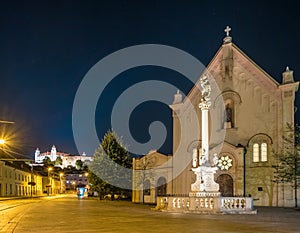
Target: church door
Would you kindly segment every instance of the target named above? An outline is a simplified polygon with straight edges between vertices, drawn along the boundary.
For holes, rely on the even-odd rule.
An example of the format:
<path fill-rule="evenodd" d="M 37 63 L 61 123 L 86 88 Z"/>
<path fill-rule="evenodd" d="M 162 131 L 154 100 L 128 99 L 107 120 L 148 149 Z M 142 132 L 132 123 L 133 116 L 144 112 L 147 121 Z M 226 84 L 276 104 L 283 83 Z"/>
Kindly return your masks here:
<path fill-rule="evenodd" d="M 160 177 L 157 182 L 157 186 L 156 191 L 157 196 L 162 196 L 166 195 L 166 179 L 164 177 Z"/>
<path fill-rule="evenodd" d="M 222 196 L 227 197 L 233 196 L 233 180 L 231 176 L 227 174 L 223 174 L 218 177 L 216 182 L 219 184 L 220 191 Z"/>

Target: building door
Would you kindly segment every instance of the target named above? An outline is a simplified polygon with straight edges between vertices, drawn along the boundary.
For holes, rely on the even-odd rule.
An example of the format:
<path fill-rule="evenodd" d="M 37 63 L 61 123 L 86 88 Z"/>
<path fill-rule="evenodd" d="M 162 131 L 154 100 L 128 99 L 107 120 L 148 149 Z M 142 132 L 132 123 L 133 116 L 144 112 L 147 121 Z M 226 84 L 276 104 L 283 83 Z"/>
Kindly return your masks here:
<path fill-rule="evenodd" d="M 160 177 L 157 182 L 157 186 L 156 191 L 157 196 L 162 196 L 166 195 L 166 179 L 164 177 Z"/>
<path fill-rule="evenodd" d="M 233 196 L 233 180 L 231 176 L 227 174 L 223 174 L 218 177 L 216 182 L 219 184 L 220 191 L 222 196 L 227 197 Z"/>

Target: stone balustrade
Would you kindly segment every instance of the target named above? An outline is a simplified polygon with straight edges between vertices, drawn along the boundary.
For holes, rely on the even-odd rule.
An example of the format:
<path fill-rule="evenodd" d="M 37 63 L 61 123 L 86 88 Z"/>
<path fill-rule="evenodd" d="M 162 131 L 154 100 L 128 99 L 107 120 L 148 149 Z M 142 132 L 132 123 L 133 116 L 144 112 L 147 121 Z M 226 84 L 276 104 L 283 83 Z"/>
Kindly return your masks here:
<path fill-rule="evenodd" d="M 252 198 L 248 197 L 221 197 L 220 200 L 221 203 L 220 206 L 221 211 L 225 213 L 234 213 L 251 212 L 256 213 L 256 210 L 254 210 L 253 202 Z"/>
<path fill-rule="evenodd" d="M 163 211 L 174 212 L 186 212 L 199 213 L 220 214 L 256 214 L 256 210 L 254 210 L 252 198 L 248 197 L 211 197 L 213 196 L 205 197 L 173 197 L 157 197 L 157 204 L 156 208 Z"/>

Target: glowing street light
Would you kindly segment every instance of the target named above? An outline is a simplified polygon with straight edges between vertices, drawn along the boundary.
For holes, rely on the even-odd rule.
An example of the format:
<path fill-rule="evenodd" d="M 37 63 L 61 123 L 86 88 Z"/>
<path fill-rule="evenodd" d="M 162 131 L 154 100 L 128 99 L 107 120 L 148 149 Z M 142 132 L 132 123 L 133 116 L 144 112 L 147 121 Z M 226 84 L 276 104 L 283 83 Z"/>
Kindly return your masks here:
<path fill-rule="evenodd" d="M 0 120 L 0 123 L 7 124 L 14 124 L 15 122 L 3 120 Z"/>
<path fill-rule="evenodd" d="M 5 143 L 5 139 L 0 139 L 0 145 L 4 145 Z"/>
<path fill-rule="evenodd" d="M 73 190 L 77 189 L 76 188 L 76 185 L 75 187 L 76 183 L 75 181 L 72 181 Z"/>

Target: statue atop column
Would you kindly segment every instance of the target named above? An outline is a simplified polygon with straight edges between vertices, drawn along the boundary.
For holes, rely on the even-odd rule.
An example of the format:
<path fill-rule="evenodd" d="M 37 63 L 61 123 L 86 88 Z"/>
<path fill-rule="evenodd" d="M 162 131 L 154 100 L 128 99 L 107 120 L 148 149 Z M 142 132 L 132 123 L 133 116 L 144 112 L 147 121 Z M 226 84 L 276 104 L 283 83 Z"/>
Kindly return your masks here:
<path fill-rule="evenodd" d="M 209 83 L 208 77 L 205 73 L 200 79 L 200 85 L 202 97 L 199 106 L 201 110 L 202 118 L 201 128 L 202 136 L 201 134 L 202 139 L 201 148 L 197 160 L 196 158 L 196 154 L 194 150 L 193 157 L 193 166 L 192 170 L 196 176 L 196 181 L 191 186 L 191 191 L 190 195 L 194 196 L 203 195 L 219 195 L 219 185 L 214 180 L 214 174 L 218 168 L 216 165 L 218 157 L 216 153 L 211 161 L 209 153 L 209 125 L 208 112 L 211 105 L 210 92 L 211 94 L 211 87 Z"/>

